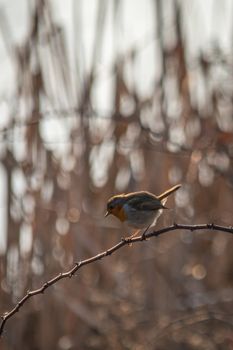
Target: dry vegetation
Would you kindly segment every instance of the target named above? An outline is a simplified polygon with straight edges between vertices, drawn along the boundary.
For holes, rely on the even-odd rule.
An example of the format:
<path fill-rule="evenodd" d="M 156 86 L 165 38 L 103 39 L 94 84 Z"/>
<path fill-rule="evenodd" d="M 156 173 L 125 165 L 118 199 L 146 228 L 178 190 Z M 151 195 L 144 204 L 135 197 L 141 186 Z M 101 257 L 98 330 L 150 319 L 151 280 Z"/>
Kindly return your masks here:
<path fill-rule="evenodd" d="M 8 47 L 16 72 L 15 98 L 8 102 L 9 122 L 0 132 L 0 156 L 3 176 L 6 182 L 6 211 L 7 233 L 6 246 L 0 254 L 1 277 L 0 312 L 8 311 L 30 289 L 38 288 L 57 273 L 68 270 L 75 262 L 92 256 L 116 244 L 126 233 L 126 228 L 118 225 L 116 221 L 104 218 L 106 200 L 114 193 L 146 189 L 158 194 L 179 181 L 183 185 L 174 198 L 169 199 L 169 206 L 176 209 L 165 213 L 158 223 L 160 228 L 175 222 L 186 224 L 215 223 L 228 226 L 232 225 L 233 189 L 233 130 L 232 111 L 233 95 L 232 72 L 232 53 L 227 56 L 216 42 L 210 50 L 191 56 L 182 24 L 185 20 L 177 3 L 173 2 L 172 42 L 168 45 L 169 30 L 165 31 L 161 12 L 166 10 L 167 2 L 160 0 L 154 1 L 154 21 L 157 26 L 155 35 L 158 74 L 150 93 L 142 95 L 137 83 L 128 79 L 129 70 L 134 71 L 137 61 L 144 49 L 143 45 L 136 45 L 123 55 L 116 55 L 111 70 L 113 101 L 111 111 L 102 111 L 95 107 L 95 97 L 101 81 L 97 62 L 101 59 L 106 18 L 110 10 L 107 1 L 99 1 L 93 55 L 88 72 L 82 72 L 82 28 L 76 5 L 77 55 L 72 69 L 63 28 L 57 24 L 47 1 L 38 0 L 31 14 L 28 35 L 20 45 Z M 48 289 L 44 295 L 35 296 L 10 320 L 0 341 L 4 349 L 155 349 L 220 350 L 233 349 L 233 237 L 228 233 L 210 231 L 200 232 L 179 231 L 161 236 L 131 247 L 124 247 L 112 256 L 85 267 L 72 280 L 65 280 Z M 115 1 L 112 24 L 116 34 L 119 29 L 121 14 L 120 2 Z M 55 133 L 57 142 L 47 141 L 46 132 Z M 5 18 L 1 25 L 2 35 L 8 35 Z M 53 126 L 58 122 L 62 133 Z"/>

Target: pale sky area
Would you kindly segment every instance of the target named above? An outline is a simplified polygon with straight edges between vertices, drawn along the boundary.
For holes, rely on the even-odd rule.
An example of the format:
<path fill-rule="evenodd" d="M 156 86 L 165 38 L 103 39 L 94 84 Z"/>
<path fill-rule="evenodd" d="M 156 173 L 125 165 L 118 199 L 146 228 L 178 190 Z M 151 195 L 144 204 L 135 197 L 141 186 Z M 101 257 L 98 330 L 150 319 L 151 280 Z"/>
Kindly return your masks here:
<path fill-rule="evenodd" d="M 121 2 L 122 10 L 119 19 L 119 29 L 116 34 L 113 29 L 113 0 L 108 0 L 108 14 L 104 29 L 104 40 L 101 54 L 96 65 L 98 76 L 93 97 L 93 107 L 101 112 L 113 109 L 111 92 L 112 82 L 112 75 L 111 71 L 115 56 L 128 52 L 132 48 L 142 48 L 137 56 L 134 70 L 130 69 L 126 71 L 128 84 L 136 83 L 138 91 L 141 95 L 147 95 L 154 87 L 154 83 L 159 75 L 159 58 L 156 54 L 156 44 L 155 31 L 153 19 L 154 7 L 152 0 L 125 0 Z M 191 59 L 200 52 L 210 49 L 213 42 L 218 42 L 223 51 L 232 56 L 233 12 L 233 0 L 182 0 L 181 2 L 184 13 L 185 22 L 183 23 L 185 40 L 190 55 L 187 59 Z M 0 32 L 4 31 L 7 35 L 7 40 L 3 40 L 4 36 L 0 35 L 1 80 L 0 89 L 0 128 L 8 126 L 10 110 L 15 93 L 16 86 L 15 81 L 15 64 L 11 49 L 13 44 L 19 44 L 24 41 L 29 27 L 28 4 L 33 4 L 33 1 L 19 0 L 0 0 Z M 75 58 L 81 55 L 82 59 L 79 67 L 80 75 L 87 71 L 92 63 L 92 52 L 95 35 L 96 11 L 98 0 L 53 0 L 51 2 L 56 21 L 64 28 L 70 55 L 69 59 L 73 73 L 77 73 L 74 68 Z M 70 125 L 65 125 L 60 121 L 54 119 L 42 123 L 41 128 L 42 136 L 51 149 L 56 148 L 62 152 L 67 145 Z M 4 172 L 0 167 L 0 220 L 1 224 L 0 245 L 0 254 L 4 249 L 6 230 L 5 223 L 6 213 Z M 165 31 L 168 38 L 172 43 L 173 33 L 171 10 L 164 14 Z M 25 152 L 23 145 L 16 141 L 11 145 L 19 154 Z M 163 0 L 169 4 L 172 5 L 172 0 Z M 4 22 L 3 12 L 7 19 L 7 23 Z M 74 91 L 78 91 L 78 87 L 74 85 Z M 0 141 L 0 156 L 2 151 Z M 82 25 L 82 31 L 78 30 Z"/>
<path fill-rule="evenodd" d="M 108 0 L 108 17 L 105 29 L 105 40 L 103 50 L 104 53 L 97 64 L 100 71 L 103 70 L 105 75 L 107 69 L 111 67 L 116 52 L 126 52 L 132 47 L 144 46 L 146 52 L 142 53 L 143 58 L 139 57 L 139 61 L 147 60 L 146 69 L 139 70 L 137 79 L 142 83 L 142 73 L 145 86 L 141 88 L 146 90 L 148 82 L 155 73 L 150 67 L 154 70 L 152 63 L 152 53 L 155 42 L 153 38 L 154 31 L 153 16 L 154 7 L 152 0 L 124 0 L 122 5 L 123 11 L 123 15 L 120 19 L 121 28 L 119 28 L 118 35 L 114 35 L 111 24 L 113 19 L 111 8 L 113 7 L 113 0 Z M 188 45 L 191 52 L 194 53 L 201 49 L 205 49 L 209 47 L 213 41 L 219 42 L 224 51 L 230 51 L 232 35 L 226 35 L 232 33 L 232 29 L 233 4 L 232 0 L 194 0 L 184 0 L 179 3 L 181 3 L 185 14 L 186 23 L 184 23 L 185 31 L 185 35 L 188 39 Z M 95 30 L 96 10 L 96 5 L 99 1 L 89 0 L 80 1 L 70 0 L 52 0 L 51 2 L 55 17 L 58 23 L 64 28 L 70 53 L 72 58 L 75 56 L 75 50 L 78 46 L 77 41 L 80 39 L 85 42 L 85 48 L 82 43 L 83 54 L 85 61 L 84 69 L 90 65 Z M 28 14 L 29 14 L 28 5 L 33 3 L 33 1 L 20 0 L 16 2 L 13 0 L 0 0 L 1 12 L 2 10 L 6 16 L 8 23 L 6 30 L 9 32 L 8 48 L 10 48 L 12 43 L 19 43 L 23 41 L 27 33 L 29 21 Z M 10 96 L 14 88 L 14 65 L 1 35 L 0 37 L 1 80 L 0 91 L 0 96 Z M 169 12 L 164 14 L 164 20 L 168 31 L 172 33 L 171 20 Z M 81 25 L 76 23 L 78 18 L 81 18 L 82 32 L 82 38 L 78 33 L 77 28 Z M 163 1 L 172 4 L 172 0 L 165 0 Z M 74 16 L 74 11 L 78 11 L 79 15 Z M 1 15 L 0 23 L 3 21 Z"/>

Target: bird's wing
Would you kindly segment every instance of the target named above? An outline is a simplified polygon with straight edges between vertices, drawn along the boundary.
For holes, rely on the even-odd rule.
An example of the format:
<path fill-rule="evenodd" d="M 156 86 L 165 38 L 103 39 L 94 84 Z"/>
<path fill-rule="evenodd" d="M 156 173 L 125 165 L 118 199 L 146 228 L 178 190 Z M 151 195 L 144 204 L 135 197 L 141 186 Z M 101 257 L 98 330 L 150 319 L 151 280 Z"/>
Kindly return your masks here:
<path fill-rule="evenodd" d="M 159 200 L 153 195 L 147 192 L 138 192 L 136 196 L 134 195 L 133 194 L 128 196 L 127 204 L 130 205 L 132 205 L 135 209 L 136 210 L 157 210 L 163 208 L 163 205 L 160 200 Z"/>

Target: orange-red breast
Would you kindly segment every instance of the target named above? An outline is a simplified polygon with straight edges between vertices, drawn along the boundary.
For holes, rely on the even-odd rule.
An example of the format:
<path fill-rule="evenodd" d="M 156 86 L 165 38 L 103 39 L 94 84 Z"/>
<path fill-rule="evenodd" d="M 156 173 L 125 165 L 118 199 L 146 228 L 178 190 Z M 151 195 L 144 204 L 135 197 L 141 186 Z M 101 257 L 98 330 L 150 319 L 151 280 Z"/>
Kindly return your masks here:
<path fill-rule="evenodd" d="M 182 185 L 178 184 L 158 196 L 146 191 L 132 192 L 132 193 L 116 195 L 110 198 L 107 203 L 107 211 L 105 216 L 111 214 L 113 215 L 123 222 L 125 222 L 130 226 L 139 229 L 147 228 L 156 222 L 156 221 L 162 212 L 163 209 L 168 209 L 165 207 L 165 203 L 169 195 L 179 189 Z"/>

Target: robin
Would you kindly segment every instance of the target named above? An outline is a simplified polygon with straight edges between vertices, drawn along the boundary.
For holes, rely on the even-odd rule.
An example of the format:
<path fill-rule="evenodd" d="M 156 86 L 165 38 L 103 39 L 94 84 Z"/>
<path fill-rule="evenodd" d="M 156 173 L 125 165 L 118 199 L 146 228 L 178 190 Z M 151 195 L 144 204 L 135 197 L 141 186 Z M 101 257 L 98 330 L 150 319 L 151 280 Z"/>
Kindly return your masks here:
<path fill-rule="evenodd" d="M 116 195 L 110 198 L 107 203 L 107 211 L 105 217 L 111 214 L 118 218 L 122 222 L 126 222 L 130 226 L 137 229 L 137 230 L 130 238 L 134 237 L 141 229 L 146 229 L 143 234 L 144 236 L 149 227 L 156 223 L 157 219 L 161 214 L 163 209 L 169 209 L 165 205 L 168 196 L 179 189 L 182 185 L 178 184 L 158 196 L 146 191 L 141 191 L 124 194 Z"/>

